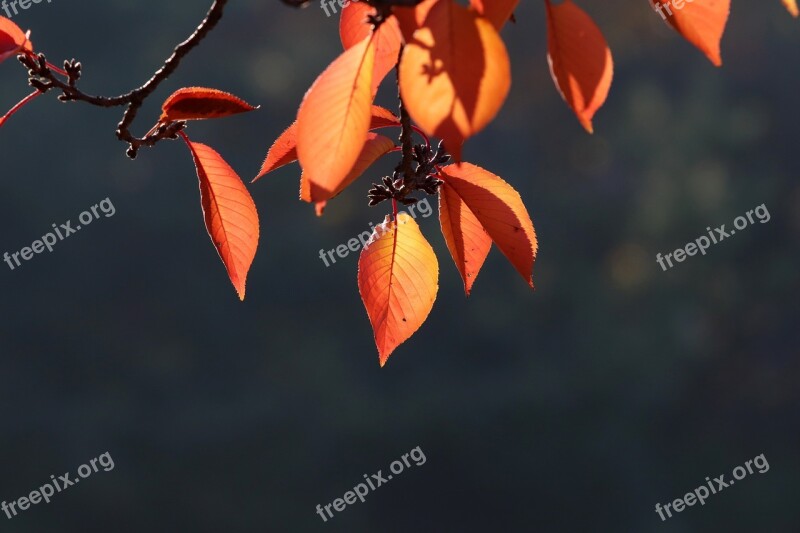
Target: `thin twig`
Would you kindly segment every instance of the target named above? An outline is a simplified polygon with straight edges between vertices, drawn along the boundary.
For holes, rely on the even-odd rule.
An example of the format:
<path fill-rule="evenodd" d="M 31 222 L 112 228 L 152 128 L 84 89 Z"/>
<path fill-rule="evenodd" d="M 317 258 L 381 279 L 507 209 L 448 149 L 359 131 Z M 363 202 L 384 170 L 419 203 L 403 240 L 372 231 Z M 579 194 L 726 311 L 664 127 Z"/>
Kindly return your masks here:
<path fill-rule="evenodd" d="M 64 62 L 64 72 L 48 63 L 44 54 L 20 54 L 19 59 L 29 70 L 29 84 L 41 92 L 45 92 L 51 89 L 59 89 L 63 93 L 58 96 L 61 101 L 79 101 L 100 107 L 112 107 L 127 106 L 122 118 L 117 127 L 116 137 L 129 144 L 127 155 L 134 159 L 140 146 L 152 146 L 162 139 L 175 138 L 186 124 L 180 122 L 163 125 L 141 138 L 137 138 L 130 132 L 130 128 L 139 110 L 147 99 L 178 67 L 185 56 L 202 41 L 221 19 L 228 0 L 214 0 L 204 19 L 194 32 L 184 41 L 176 46 L 172 54 L 147 82 L 125 94 L 111 97 L 90 95 L 77 88 L 76 83 L 81 74 L 81 64 L 74 60 Z M 58 75 L 68 77 L 65 82 Z"/>

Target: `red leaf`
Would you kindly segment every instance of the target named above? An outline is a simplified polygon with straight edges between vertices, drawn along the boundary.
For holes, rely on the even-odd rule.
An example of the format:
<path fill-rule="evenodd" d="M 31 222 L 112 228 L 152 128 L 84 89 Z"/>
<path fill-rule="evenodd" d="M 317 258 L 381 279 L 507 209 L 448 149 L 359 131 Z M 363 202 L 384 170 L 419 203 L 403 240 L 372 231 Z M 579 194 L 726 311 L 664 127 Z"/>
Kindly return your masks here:
<path fill-rule="evenodd" d="M 380 84 L 386 76 L 397 64 L 402 43 L 402 36 L 396 17 L 390 16 L 385 22 L 381 24 L 375 34 L 374 40 L 375 46 L 375 59 L 371 93 L 375 94 Z M 372 34 L 372 26 L 367 21 L 367 16 L 375 14 L 377 10 L 364 2 L 349 2 L 342 11 L 340 22 L 340 36 L 345 49 L 351 48 Z"/>
<path fill-rule="evenodd" d="M 192 154 L 200 183 L 201 200 L 206 228 L 241 300 L 245 297 L 246 278 L 257 249 L 259 237 L 259 221 L 256 207 L 248 191 L 237 174 L 222 158 L 215 150 L 203 144 L 192 142 L 184 135 L 185 140 Z"/>
<path fill-rule="evenodd" d="M 421 233 L 414 219 L 402 212 L 396 222 L 390 220 L 388 215 L 382 224 L 375 227 L 369 241 L 360 254 L 358 276 L 359 290 L 373 328 L 376 345 L 378 349 L 380 366 L 384 366 L 394 349 L 413 335 L 425 321 L 433 306 L 438 290 L 438 263 L 434 251 Z"/>
<path fill-rule="evenodd" d="M 308 202 L 320 203 L 331 199 L 339 194 L 359 177 L 380 158 L 390 152 L 395 146 L 394 140 L 378 134 L 370 133 L 354 166 L 345 178 L 338 183 L 325 181 L 318 183 L 309 179 L 305 173 L 301 173 L 301 199 Z"/>
<path fill-rule="evenodd" d="M 196 87 L 178 89 L 162 104 L 162 114 L 159 120 L 160 124 L 174 121 L 207 119 L 224 117 L 250 111 L 257 109 L 232 94 L 215 89 Z"/>
<path fill-rule="evenodd" d="M 588 15 L 570 0 L 553 5 L 547 0 L 548 58 L 552 77 L 563 98 L 576 114 L 580 122 L 589 133 L 593 132 L 592 117 L 606 100 L 613 77 L 613 58 L 604 37 L 599 29 Z"/>
<path fill-rule="evenodd" d="M 481 168 L 469 163 L 458 165 L 450 165 L 442 168 L 443 186 L 447 190 L 445 194 L 455 194 L 466 205 L 494 242 L 532 288 L 532 270 L 538 246 L 536 235 L 530 218 L 518 192 L 501 178 Z M 459 267 L 459 258 L 456 253 L 453 257 Z"/>
<path fill-rule="evenodd" d="M 498 31 L 502 28 L 511 17 L 520 0 L 470 0 L 471 7 L 483 16 L 489 19 Z"/>
<path fill-rule="evenodd" d="M 492 240 L 478 219 L 452 186 L 448 186 L 446 182 L 439 188 L 439 205 L 441 229 L 448 248 L 464 283 L 465 292 L 468 297 L 471 292 L 472 286 L 491 248 Z"/>
<path fill-rule="evenodd" d="M 670 26 L 671 26 L 687 40 L 703 52 L 714 65 L 718 67 L 722 65 L 720 46 L 730 12 L 730 0 L 698 0 L 691 3 L 684 3 L 682 8 L 678 9 L 671 0 L 651 0 L 656 9 Z"/>
<path fill-rule="evenodd" d="M 413 40 L 406 45 L 400 63 L 400 92 L 411 117 L 427 134 L 442 138 L 456 161 L 460 161 L 462 142 L 483 129 L 495 116 L 502 106 L 509 91 L 511 79 L 509 58 L 504 44 L 493 25 L 482 17 L 450 0 L 439 0 L 430 10 L 423 26 L 414 33 Z"/>
<path fill-rule="evenodd" d="M 281 135 L 274 143 L 270 149 L 258 175 L 252 180 L 254 182 L 270 172 L 297 160 L 297 154 L 296 150 L 297 142 L 297 124 L 295 120 Z M 394 115 L 391 111 L 379 106 L 373 105 L 370 129 L 375 129 L 400 125 L 399 118 Z"/>
<path fill-rule="evenodd" d="M 0 16 L 0 62 L 23 51 L 32 52 L 33 48 L 27 34 L 20 29 L 17 25 L 7 18 Z"/>

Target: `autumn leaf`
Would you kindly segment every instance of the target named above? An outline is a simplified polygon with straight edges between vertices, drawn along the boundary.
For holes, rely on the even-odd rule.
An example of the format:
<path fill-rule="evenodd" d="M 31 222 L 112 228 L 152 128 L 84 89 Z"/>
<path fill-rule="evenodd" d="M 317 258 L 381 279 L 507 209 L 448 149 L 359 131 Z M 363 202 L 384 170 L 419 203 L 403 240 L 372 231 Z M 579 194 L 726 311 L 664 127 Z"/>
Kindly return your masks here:
<path fill-rule="evenodd" d="M 379 27 L 375 33 L 374 39 L 375 47 L 375 59 L 372 83 L 372 90 L 373 96 L 377 91 L 379 86 L 388 73 L 394 68 L 398 61 L 403 39 L 396 17 L 390 16 Z M 342 11 L 340 22 L 340 37 L 345 50 L 351 48 L 372 34 L 372 25 L 367 22 L 367 16 L 376 14 L 376 9 L 363 2 L 349 2 Z"/>
<path fill-rule="evenodd" d="M 483 16 L 490 20 L 499 32 L 512 15 L 520 0 L 470 0 L 471 7 Z"/>
<path fill-rule="evenodd" d="M 373 133 L 369 133 L 366 141 L 351 171 L 339 182 L 328 182 L 324 180 L 320 183 L 309 180 L 305 172 L 301 174 L 301 199 L 308 202 L 324 202 L 336 196 L 352 183 L 380 158 L 390 152 L 396 146 L 393 140 L 385 136 Z"/>
<path fill-rule="evenodd" d="M 471 292 L 472 286 L 491 248 L 492 240 L 478 219 L 452 186 L 448 186 L 446 182 L 439 187 L 439 204 L 440 226 L 448 248 L 464 283 L 465 292 L 468 297 Z"/>
<path fill-rule="evenodd" d="M 529 285 L 533 288 L 532 277 L 532 269 L 538 247 L 537 239 L 532 222 L 518 192 L 501 178 L 468 162 L 460 165 L 450 165 L 442 168 L 441 173 L 444 184 L 446 199 L 446 206 L 452 210 L 457 203 L 454 199 L 456 197 L 468 207 L 470 212 Z M 457 253 L 452 254 L 461 272 L 463 261 L 462 257 L 468 259 L 479 259 L 483 244 L 480 240 L 480 234 L 475 235 L 473 221 L 467 214 L 466 221 L 470 226 L 462 227 L 462 234 L 465 229 L 473 234 L 465 238 L 465 244 L 477 246 L 477 250 L 461 253 L 456 246 Z M 473 263 L 468 270 L 464 264 L 464 271 L 476 274 L 480 266 Z M 443 231 L 447 240 L 447 232 L 443 225 Z M 468 279 L 464 279 L 466 287 Z M 452 245 L 448 242 L 448 249 Z"/>
<path fill-rule="evenodd" d="M 438 290 L 438 261 L 432 248 L 421 233 L 414 219 L 405 213 L 401 213 L 395 222 L 388 215 L 383 223 L 375 228 L 369 241 L 360 254 L 358 276 L 359 290 L 373 328 L 376 345 L 378 349 L 380 366 L 384 366 L 394 349 L 412 336 L 426 320 L 433 306 Z"/>
<path fill-rule="evenodd" d="M 658 11 L 666 21 L 670 25 L 687 40 L 701 50 L 715 66 L 722 66 L 720 47 L 720 43 L 725 30 L 730 10 L 730 0 L 705 0 L 683 5 L 683 9 L 678 9 L 668 0 L 651 0 Z"/>
<path fill-rule="evenodd" d="M 268 153 L 257 176 L 252 181 L 254 182 L 270 172 L 297 160 L 297 122 L 295 121 L 285 130 L 273 144 Z M 400 126 L 400 120 L 390 111 L 377 105 L 373 105 L 369 129 L 371 130 L 380 128 Z"/>
<path fill-rule="evenodd" d="M 174 93 L 162 104 L 162 114 L 159 120 L 160 124 L 174 121 L 207 119 L 224 117 L 258 109 L 235 96 L 226 92 L 215 89 L 197 87 L 181 88 Z"/>
<path fill-rule="evenodd" d="M 510 64 L 506 49 L 496 30 L 488 20 L 450 0 L 439 0 L 430 10 L 423 26 L 414 33 L 413 40 L 406 45 L 400 63 L 400 88 L 401 96 L 413 120 L 428 134 L 442 138 L 456 161 L 460 161 L 461 147 L 463 141 L 482 130 L 497 114 L 505 100 L 511 84 Z"/>
<path fill-rule="evenodd" d="M 366 140 L 370 125 L 372 99 L 371 86 L 374 65 L 375 51 L 373 38 L 369 37 L 342 53 L 317 79 L 307 93 L 298 111 L 297 124 L 297 151 L 300 164 L 313 183 L 337 183 L 345 178 L 355 163 Z"/>
<path fill-rule="evenodd" d="M 24 32 L 13 22 L 10 19 L 0 16 L 0 63 L 10 57 L 14 56 L 23 51 L 33 52 L 32 44 L 29 39 L 29 35 Z"/>
<path fill-rule="evenodd" d="M 425 0 L 412 7 L 393 6 L 392 12 L 398 21 L 398 24 L 405 42 L 407 43 L 412 41 L 414 32 L 425 24 L 427 16 L 431 9 L 439 0 Z"/>
<path fill-rule="evenodd" d="M 564 99 L 577 116 L 580 123 L 589 133 L 593 132 L 592 118 L 607 98 L 613 77 L 613 59 L 609 48 L 602 33 L 589 16 L 571 0 L 567 0 L 560 4 L 552 4 L 546 0 L 548 36 L 548 61 L 553 80 Z"/>
<path fill-rule="evenodd" d="M 201 201 L 206 228 L 223 262 L 240 299 L 244 300 L 247 275 L 256 253 L 259 237 L 259 221 L 256 207 L 248 191 L 237 174 L 216 151 L 206 145 L 190 141 L 184 133 L 183 137 L 192 154 L 200 184 Z"/>
<path fill-rule="evenodd" d="M 800 15 L 800 10 L 798 7 L 797 0 L 781 0 L 789 12 L 796 18 Z"/>

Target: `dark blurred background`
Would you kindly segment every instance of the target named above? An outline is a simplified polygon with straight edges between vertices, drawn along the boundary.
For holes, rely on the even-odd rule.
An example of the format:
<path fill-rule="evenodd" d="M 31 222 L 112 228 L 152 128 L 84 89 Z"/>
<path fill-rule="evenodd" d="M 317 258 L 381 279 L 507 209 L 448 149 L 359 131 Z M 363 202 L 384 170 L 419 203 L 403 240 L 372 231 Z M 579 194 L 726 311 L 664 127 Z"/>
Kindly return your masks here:
<path fill-rule="evenodd" d="M 130 161 L 113 134 L 120 111 L 58 103 L 52 94 L 26 107 L 0 130 L 0 253 L 16 251 L 108 196 L 117 211 L 13 271 L 0 262 L 1 406 L 0 499 L 10 502 L 107 451 L 116 464 L 10 520 L 0 513 L 0 532 L 285 531 L 374 532 L 549 531 L 800 531 L 800 468 L 798 315 L 800 211 L 800 165 L 797 152 L 800 25 L 778 2 L 736 0 L 723 45 L 724 68 L 717 69 L 665 25 L 645 0 L 579 1 L 601 26 L 614 52 L 616 68 L 611 95 L 595 119 L 595 136 L 586 135 L 553 87 L 547 67 L 542 2 L 525 2 L 504 32 L 513 61 L 513 90 L 495 123 L 466 145 L 465 158 L 502 176 L 519 190 L 531 213 L 541 244 L 531 292 L 495 248 L 467 300 L 435 218 L 417 219 L 440 257 L 440 297 L 426 324 L 381 368 L 356 283 L 357 253 L 326 268 L 317 255 L 358 234 L 386 213 L 366 206 L 366 185 L 395 164 L 390 160 L 332 203 L 322 220 L 297 199 L 299 167 L 285 167 L 251 187 L 262 218 L 262 239 L 243 304 L 238 301 L 203 227 L 194 167 L 183 144 L 166 142 Z M 134 130 L 142 134 L 156 120 L 161 100 L 181 86 L 200 85 L 226 89 L 263 108 L 256 113 L 189 126 L 192 139 L 212 145 L 249 181 L 273 140 L 290 123 L 305 90 L 339 51 L 338 23 L 315 4 L 297 11 L 272 0 L 233 1 L 221 23 L 140 113 Z M 202 18 L 210 1 L 58 1 L 33 5 L 14 19 L 54 63 L 76 56 L 84 64 L 83 90 L 101 94 L 118 94 L 142 83 Z M 764 203 L 772 216 L 664 273 L 655 261 L 656 252 L 666 253 Z M 763 453 L 771 466 L 663 523 L 654 510 L 706 482 Z M 418 446 L 428 458 L 325 523 L 314 511 Z M 0 66 L 0 108 L 7 109 L 28 92 L 23 69 L 12 59 Z M 391 86 L 380 102 L 393 107 Z"/>

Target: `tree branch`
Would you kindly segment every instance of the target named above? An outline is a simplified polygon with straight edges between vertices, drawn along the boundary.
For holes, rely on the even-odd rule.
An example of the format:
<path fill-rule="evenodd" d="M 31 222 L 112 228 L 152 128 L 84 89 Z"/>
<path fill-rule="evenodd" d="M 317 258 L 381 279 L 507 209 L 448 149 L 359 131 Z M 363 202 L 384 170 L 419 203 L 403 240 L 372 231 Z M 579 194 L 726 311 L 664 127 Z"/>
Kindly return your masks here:
<path fill-rule="evenodd" d="M 161 125 L 141 138 L 137 138 L 130 132 L 130 128 L 139 110 L 145 101 L 178 67 L 185 56 L 202 41 L 221 19 L 228 0 L 215 0 L 209 9 L 203 21 L 191 35 L 176 47 L 171 55 L 149 80 L 139 87 L 121 95 L 111 97 L 90 95 L 77 88 L 76 84 L 81 75 L 81 64 L 74 60 L 64 62 L 64 69 L 67 74 L 67 81 L 62 80 L 47 61 L 44 54 L 27 53 L 18 57 L 22 64 L 28 68 L 29 84 L 43 93 L 51 89 L 59 89 L 63 93 L 58 96 L 61 101 L 79 101 L 100 107 L 112 107 L 127 106 L 115 133 L 118 139 L 129 144 L 127 155 L 131 158 L 135 158 L 140 146 L 152 146 L 162 139 L 175 138 L 185 125 L 185 121 Z"/>

